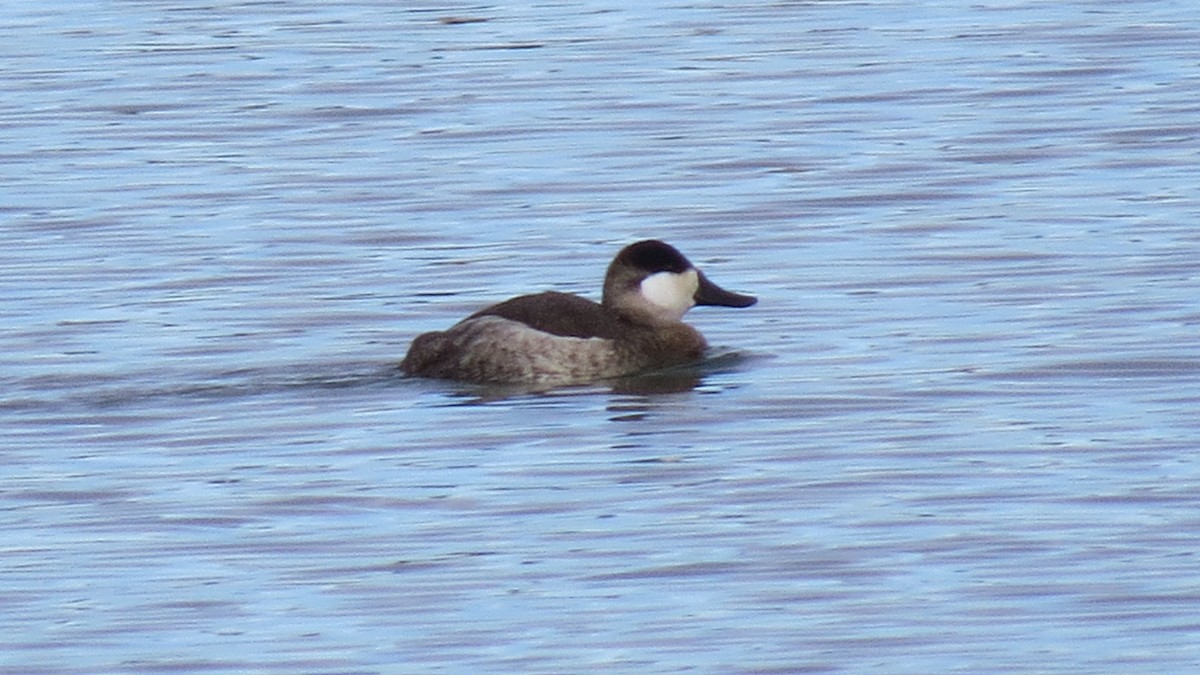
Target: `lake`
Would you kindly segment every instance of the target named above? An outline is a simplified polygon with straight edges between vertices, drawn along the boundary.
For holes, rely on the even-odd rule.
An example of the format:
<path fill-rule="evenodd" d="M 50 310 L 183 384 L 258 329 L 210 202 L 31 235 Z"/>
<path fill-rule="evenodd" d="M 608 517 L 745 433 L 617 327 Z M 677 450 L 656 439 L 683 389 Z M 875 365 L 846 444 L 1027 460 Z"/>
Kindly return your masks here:
<path fill-rule="evenodd" d="M 177 2 L 47 2 L 9 6 L 0 20 L 0 430 L 0 673 L 704 672 L 709 673 L 1190 672 L 1200 667 L 1200 170 L 1200 18 L 1187 2 L 931 2 L 613 3 Z M 752 309 L 696 308 L 687 317 L 713 344 L 712 359 L 672 375 L 535 392 L 405 378 L 395 369 L 412 338 L 512 295 L 551 289 L 597 297 L 605 268 L 619 247 L 645 237 L 672 242 L 721 286 L 760 297 Z"/>

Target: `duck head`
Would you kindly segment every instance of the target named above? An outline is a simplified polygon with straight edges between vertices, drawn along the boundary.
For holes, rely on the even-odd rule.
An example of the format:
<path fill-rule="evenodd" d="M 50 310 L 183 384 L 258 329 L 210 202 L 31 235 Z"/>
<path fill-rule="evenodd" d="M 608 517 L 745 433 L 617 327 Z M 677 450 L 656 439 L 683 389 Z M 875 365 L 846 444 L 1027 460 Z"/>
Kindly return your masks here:
<path fill-rule="evenodd" d="M 755 297 L 725 290 L 715 284 L 696 268 L 676 248 L 657 240 L 645 240 L 627 246 L 617 254 L 607 271 L 603 291 L 602 305 L 635 322 L 650 324 L 665 324 L 679 322 L 687 311 L 697 305 L 709 305 L 733 307 L 747 307 L 757 303 Z"/>

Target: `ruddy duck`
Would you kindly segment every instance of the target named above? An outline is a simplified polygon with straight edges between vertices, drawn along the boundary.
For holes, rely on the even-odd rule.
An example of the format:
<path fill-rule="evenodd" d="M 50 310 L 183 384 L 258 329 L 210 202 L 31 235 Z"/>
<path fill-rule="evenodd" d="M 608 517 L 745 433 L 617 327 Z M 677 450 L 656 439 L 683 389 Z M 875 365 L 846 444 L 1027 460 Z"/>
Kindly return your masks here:
<path fill-rule="evenodd" d="M 567 384 L 617 377 L 699 360 L 708 345 L 700 332 L 680 320 L 693 305 L 747 307 L 756 303 L 756 297 L 729 292 L 712 283 L 675 248 L 658 240 L 645 240 L 623 248 L 607 269 L 600 304 L 575 295 L 552 291 L 516 297 L 476 312 L 444 332 L 429 332 L 416 337 L 399 368 L 410 375 L 489 383 Z"/>

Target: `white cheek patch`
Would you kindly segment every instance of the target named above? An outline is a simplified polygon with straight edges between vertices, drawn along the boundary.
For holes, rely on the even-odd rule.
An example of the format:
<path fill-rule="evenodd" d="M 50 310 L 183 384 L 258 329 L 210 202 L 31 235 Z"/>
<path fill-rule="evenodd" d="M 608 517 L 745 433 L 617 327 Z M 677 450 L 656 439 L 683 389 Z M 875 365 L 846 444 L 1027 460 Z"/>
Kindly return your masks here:
<path fill-rule="evenodd" d="M 682 273 L 660 272 L 650 275 L 641 282 L 640 291 L 643 297 L 655 305 L 660 307 L 674 320 L 680 319 L 695 303 L 694 297 L 699 287 L 698 275 L 696 271 L 690 269 Z"/>

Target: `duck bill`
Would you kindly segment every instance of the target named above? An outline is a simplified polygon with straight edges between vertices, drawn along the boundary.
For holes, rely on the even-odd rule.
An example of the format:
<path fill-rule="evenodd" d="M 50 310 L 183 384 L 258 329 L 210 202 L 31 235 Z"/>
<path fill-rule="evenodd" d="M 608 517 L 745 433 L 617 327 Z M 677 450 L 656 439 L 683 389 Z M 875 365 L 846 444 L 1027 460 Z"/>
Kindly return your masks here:
<path fill-rule="evenodd" d="M 736 307 L 747 307 L 757 303 L 757 298 L 753 296 L 740 294 L 725 290 L 708 280 L 704 273 L 698 273 L 699 286 L 695 294 L 694 298 L 697 305 L 702 305 Z"/>

